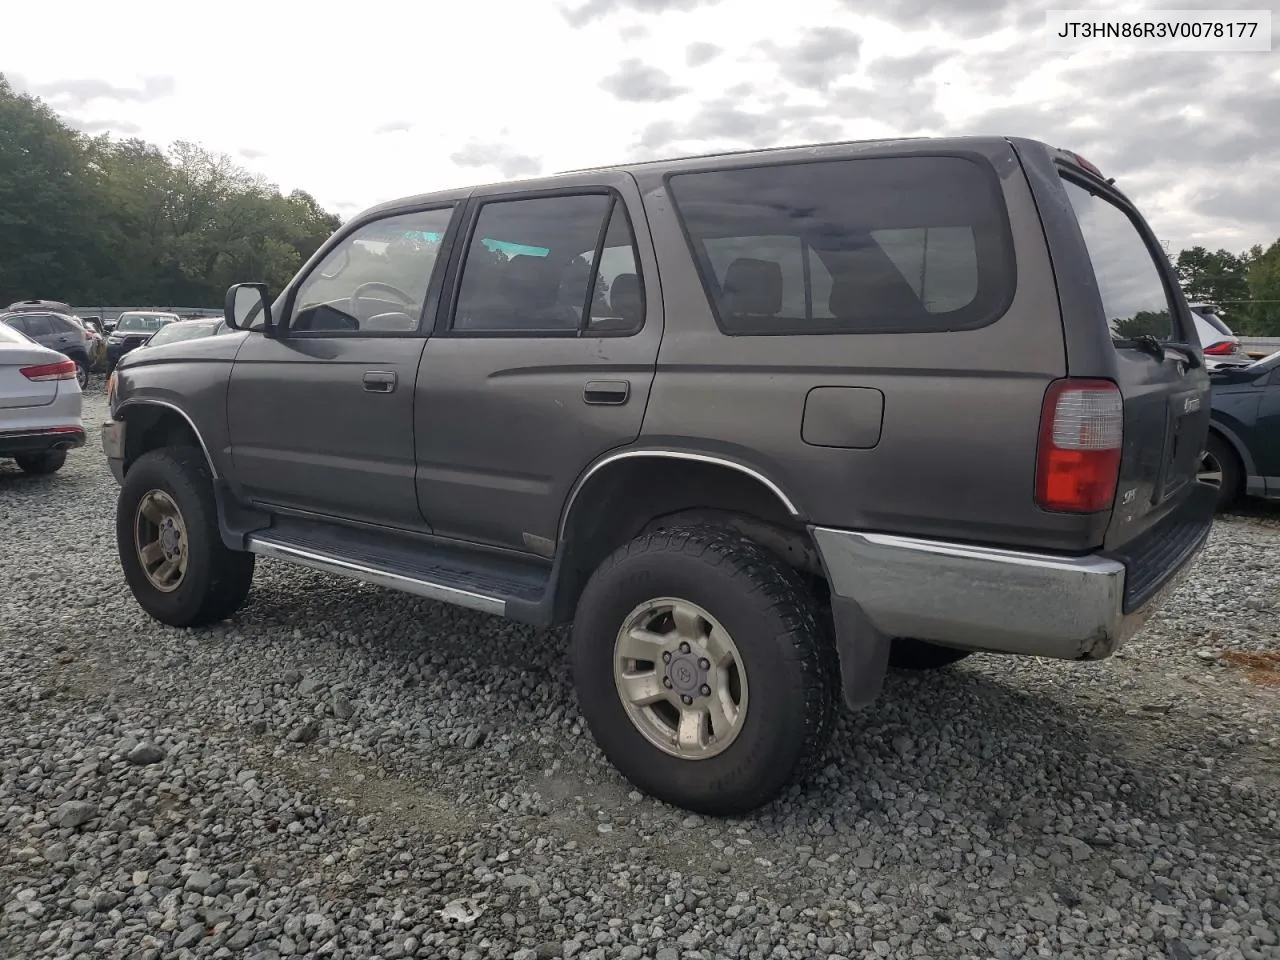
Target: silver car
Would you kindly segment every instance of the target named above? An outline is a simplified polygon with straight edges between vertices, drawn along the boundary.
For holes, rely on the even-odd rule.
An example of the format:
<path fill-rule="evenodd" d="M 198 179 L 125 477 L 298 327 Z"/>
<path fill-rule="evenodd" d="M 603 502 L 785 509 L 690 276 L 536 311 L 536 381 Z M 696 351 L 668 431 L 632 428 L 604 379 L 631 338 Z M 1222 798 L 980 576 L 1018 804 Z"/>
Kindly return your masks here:
<path fill-rule="evenodd" d="M 66 356 L 40 345 L 24 334 L 4 324 L 0 324 L 0 458 L 13 458 L 26 473 L 47 474 L 55 472 L 64 464 L 67 450 L 82 446 L 86 440 L 82 421 L 82 394 L 77 379 L 77 364 Z"/>

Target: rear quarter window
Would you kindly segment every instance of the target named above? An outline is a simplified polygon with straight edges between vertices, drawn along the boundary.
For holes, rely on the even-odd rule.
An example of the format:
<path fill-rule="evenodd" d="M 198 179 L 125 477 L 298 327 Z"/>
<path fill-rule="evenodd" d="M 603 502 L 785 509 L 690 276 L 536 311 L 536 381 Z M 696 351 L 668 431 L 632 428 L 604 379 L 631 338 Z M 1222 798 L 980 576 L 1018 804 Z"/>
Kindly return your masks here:
<path fill-rule="evenodd" d="M 982 163 L 961 157 L 914 156 L 777 164 L 671 175 L 668 185 L 716 317 L 723 331 L 735 335 L 770 335 L 927 332 L 976 328 L 994 321 L 1006 311 L 1014 291 L 1015 265 L 1004 202 L 994 170 Z"/>

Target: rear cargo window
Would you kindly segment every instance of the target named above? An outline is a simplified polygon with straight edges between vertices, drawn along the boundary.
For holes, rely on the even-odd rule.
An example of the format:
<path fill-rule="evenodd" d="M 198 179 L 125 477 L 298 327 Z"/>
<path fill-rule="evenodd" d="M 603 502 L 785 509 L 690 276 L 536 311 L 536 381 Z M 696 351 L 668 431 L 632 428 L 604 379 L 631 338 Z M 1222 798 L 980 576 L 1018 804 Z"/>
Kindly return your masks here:
<path fill-rule="evenodd" d="M 1092 193 L 1071 181 L 1064 180 L 1064 186 L 1082 231 L 1113 340 L 1126 341 L 1149 335 L 1163 341 L 1174 340 L 1176 333 L 1167 290 L 1153 254 L 1136 225 L 1126 212 L 1110 200 Z"/>
<path fill-rule="evenodd" d="M 686 228 L 703 281 L 722 329 L 731 334 L 905 333 L 974 328 L 996 320 L 1012 298 L 1014 266 L 1003 202 L 993 171 L 964 158 L 920 156 L 784 164 L 673 175 L 669 182 L 676 209 Z"/>

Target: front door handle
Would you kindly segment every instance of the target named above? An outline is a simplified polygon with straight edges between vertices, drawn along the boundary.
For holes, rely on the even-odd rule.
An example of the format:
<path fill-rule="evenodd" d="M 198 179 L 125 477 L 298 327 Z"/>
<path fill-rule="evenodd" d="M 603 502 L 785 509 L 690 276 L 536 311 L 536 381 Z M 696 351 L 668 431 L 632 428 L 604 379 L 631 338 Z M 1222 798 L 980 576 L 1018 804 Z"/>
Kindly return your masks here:
<path fill-rule="evenodd" d="M 585 403 L 595 405 L 621 405 L 626 403 L 629 398 L 630 386 L 629 381 L 600 381 L 587 381 L 584 388 L 583 397 Z"/>
<path fill-rule="evenodd" d="M 397 381 L 396 373 L 388 371 L 367 371 L 363 377 L 363 389 L 368 392 L 383 393 L 390 393 L 395 390 Z"/>

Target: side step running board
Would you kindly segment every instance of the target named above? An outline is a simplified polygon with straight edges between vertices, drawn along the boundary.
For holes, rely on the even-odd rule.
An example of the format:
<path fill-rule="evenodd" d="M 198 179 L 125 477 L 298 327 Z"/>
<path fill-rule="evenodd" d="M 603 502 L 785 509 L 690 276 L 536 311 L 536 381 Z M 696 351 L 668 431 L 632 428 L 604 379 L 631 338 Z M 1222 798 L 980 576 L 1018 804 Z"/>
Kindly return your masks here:
<path fill-rule="evenodd" d="M 501 616 L 506 616 L 507 600 L 433 580 L 429 580 L 352 561 L 314 550 L 276 541 L 262 535 L 250 535 L 245 543 L 249 552 L 286 561 L 332 574 L 351 578 L 433 600 Z"/>

